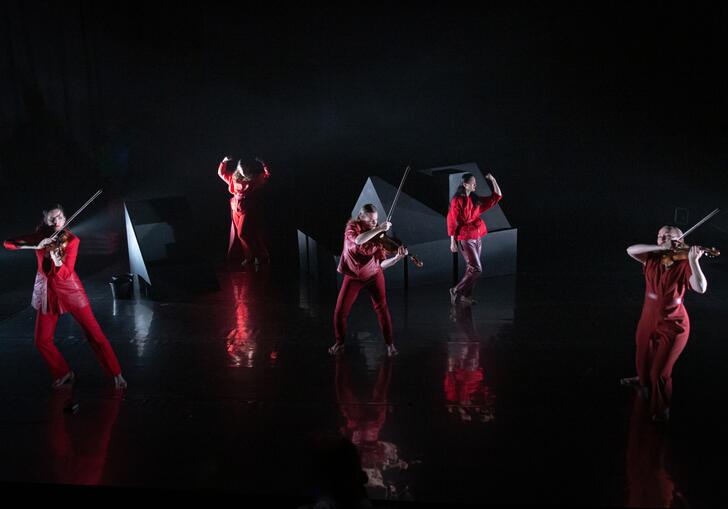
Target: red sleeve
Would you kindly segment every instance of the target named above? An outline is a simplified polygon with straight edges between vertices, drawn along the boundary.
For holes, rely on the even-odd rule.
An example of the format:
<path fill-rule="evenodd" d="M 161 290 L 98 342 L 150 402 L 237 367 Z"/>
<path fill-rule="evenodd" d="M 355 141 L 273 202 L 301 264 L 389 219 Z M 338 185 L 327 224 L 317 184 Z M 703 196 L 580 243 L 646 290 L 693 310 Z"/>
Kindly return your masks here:
<path fill-rule="evenodd" d="M 227 171 L 227 162 L 221 162 L 218 168 L 218 174 L 221 179 L 228 185 L 229 193 L 234 194 L 233 178 L 232 177 L 233 173 Z"/>
<path fill-rule="evenodd" d="M 20 236 L 4 240 L 3 245 L 5 249 L 12 250 L 18 250 L 21 246 L 26 245 L 37 245 L 44 237 L 39 231 L 34 233 Z"/>
<path fill-rule="evenodd" d="M 461 201 L 459 197 L 455 197 L 451 202 L 447 217 L 447 224 L 448 236 L 457 236 L 459 228 L 459 221 L 462 209 L 462 205 Z"/>
<path fill-rule="evenodd" d="M 55 277 L 62 279 L 67 279 L 72 274 L 75 269 L 75 265 L 80 241 L 78 237 L 73 237 L 68 243 L 65 250 L 65 257 L 60 267 L 53 266 L 53 270 L 55 273 Z"/>
<path fill-rule="evenodd" d="M 489 196 L 485 197 L 479 197 L 479 215 L 486 211 L 492 208 L 501 200 L 502 196 L 494 193 Z"/>
<path fill-rule="evenodd" d="M 227 162 L 221 162 L 219 165 L 218 170 L 218 174 L 220 178 L 224 181 L 229 184 L 231 179 L 231 174 L 227 172 Z"/>
<path fill-rule="evenodd" d="M 361 232 L 360 230 L 354 222 L 349 222 L 346 226 L 344 235 L 346 240 L 348 240 L 354 244 L 356 239 Z"/>
<path fill-rule="evenodd" d="M 251 187 L 259 188 L 263 186 L 267 181 L 270 177 L 270 173 L 268 172 L 267 167 L 264 167 L 264 172 L 257 175 L 251 182 Z"/>

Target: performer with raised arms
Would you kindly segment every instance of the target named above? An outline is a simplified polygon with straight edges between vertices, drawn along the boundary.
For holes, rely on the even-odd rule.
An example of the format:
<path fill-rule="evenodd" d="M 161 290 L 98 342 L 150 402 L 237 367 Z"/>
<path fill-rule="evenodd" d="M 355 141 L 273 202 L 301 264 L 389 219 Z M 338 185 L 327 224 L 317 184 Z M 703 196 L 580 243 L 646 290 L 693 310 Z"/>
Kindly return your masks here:
<path fill-rule="evenodd" d="M 480 215 L 495 206 L 502 199 L 502 192 L 494 177 L 489 172 L 485 177 L 490 183 L 492 187 L 492 195 L 480 197 L 475 193 L 477 186 L 475 175 L 466 172 L 462 177 L 462 181 L 451 201 L 447 217 L 447 228 L 451 241 L 450 248 L 451 252 L 456 253 L 460 250 L 466 262 L 466 269 L 462 279 L 456 286 L 450 289 L 450 299 L 453 306 L 459 303 L 469 305 L 476 302 L 471 296 L 476 283 L 482 272 L 481 257 L 482 239 L 487 233 L 487 228 Z"/>

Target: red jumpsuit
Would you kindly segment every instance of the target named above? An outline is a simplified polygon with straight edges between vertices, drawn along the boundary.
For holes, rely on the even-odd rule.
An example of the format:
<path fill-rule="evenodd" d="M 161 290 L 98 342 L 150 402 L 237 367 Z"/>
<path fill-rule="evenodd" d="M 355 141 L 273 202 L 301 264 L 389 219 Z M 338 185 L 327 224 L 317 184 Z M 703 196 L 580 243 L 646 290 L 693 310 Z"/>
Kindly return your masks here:
<path fill-rule="evenodd" d="M 641 386 L 651 387 L 651 409 L 652 415 L 664 413 L 669 409 L 672 391 L 672 369 L 686 345 L 690 329 L 689 319 L 683 300 L 686 289 L 690 287 L 691 268 L 687 260 L 676 261 L 668 268 L 661 264 L 659 254 L 649 254 L 646 260 L 644 271 L 646 285 L 644 305 L 636 334 L 636 366 Z"/>
<path fill-rule="evenodd" d="M 67 312 L 71 314 L 84 331 L 85 335 L 104 370 L 111 376 L 118 376 L 121 371 L 116 355 L 93 314 L 83 286 L 74 269 L 78 252 L 79 238 L 67 231 L 69 239 L 65 252 L 65 257 L 60 267 L 56 267 L 49 256 L 47 250 L 35 250 L 38 267 L 31 304 L 37 311 L 35 327 L 35 344 L 46 362 L 53 377 L 57 379 L 68 373 L 70 369 L 53 342 L 57 322 L 60 315 Z M 4 241 L 4 248 L 14 250 L 23 245 L 36 245 L 47 236 L 41 232 L 18 237 Z"/>
<path fill-rule="evenodd" d="M 230 200 L 231 214 L 231 225 L 228 250 L 228 258 L 237 242 L 242 250 L 243 259 L 251 259 L 255 257 L 262 259 L 268 259 L 268 251 L 262 238 L 261 225 L 255 223 L 251 224 L 248 216 L 248 226 L 246 226 L 246 215 L 249 215 L 249 208 L 251 196 L 265 183 L 270 176 L 267 166 L 264 166 L 264 172 L 249 180 L 236 181 L 233 176 L 235 172 L 228 172 L 227 167 L 227 162 L 221 162 L 218 169 L 218 174 L 222 180 L 228 184 L 228 190 L 232 196 Z"/>
<path fill-rule="evenodd" d="M 338 297 L 334 315 L 334 324 L 336 343 L 343 343 L 346 335 L 346 322 L 352 306 L 361 290 L 365 289 L 369 292 L 386 344 L 392 344 L 392 322 L 386 299 L 386 295 L 384 275 L 380 264 L 382 260 L 386 259 L 386 252 L 377 244 L 357 245 L 355 241 L 358 235 L 366 231 L 363 223 L 357 220 L 351 220 L 346 225 L 342 255 L 337 269 L 344 277 Z"/>
<path fill-rule="evenodd" d="M 466 262 L 466 269 L 462 279 L 455 287 L 455 292 L 459 295 L 471 295 L 476 282 L 482 273 L 481 258 L 481 251 L 482 245 L 481 238 L 487 234 L 487 228 L 480 215 L 492 208 L 499 202 L 502 196 L 496 193 L 486 197 L 477 196 L 474 204 L 472 197 L 464 196 L 453 196 L 447 217 L 447 225 L 448 235 L 456 238 L 460 250 Z"/>

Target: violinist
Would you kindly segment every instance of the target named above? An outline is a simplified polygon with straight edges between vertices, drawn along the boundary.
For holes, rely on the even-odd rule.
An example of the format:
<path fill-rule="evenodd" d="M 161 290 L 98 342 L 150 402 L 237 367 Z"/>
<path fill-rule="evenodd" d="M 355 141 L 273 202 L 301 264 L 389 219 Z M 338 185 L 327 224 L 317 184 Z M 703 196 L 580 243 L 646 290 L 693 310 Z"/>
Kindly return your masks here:
<path fill-rule="evenodd" d="M 262 172 L 254 175 L 251 163 L 244 163 L 239 159 L 236 169 L 228 172 L 227 164 L 232 158 L 225 156 L 219 165 L 218 170 L 218 175 L 228 186 L 228 190 L 232 196 L 230 200 L 231 214 L 231 226 L 227 256 L 230 260 L 232 251 L 237 247 L 242 253 L 242 260 L 241 264 L 243 267 L 253 262 L 257 263 L 266 263 L 269 259 L 269 254 L 262 235 L 263 228 L 258 193 L 263 185 L 271 176 L 267 164 L 259 159 L 255 160 L 262 168 Z"/>
<path fill-rule="evenodd" d="M 475 193 L 477 186 L 476 177 L 470 173 L 464 173 L 461 183 L 451 201 L 447 217 L 447 227 L 451 242 L 450 249 L 452 253 L 457 253 L 459 249 L 466 263 L 466 270 L 460 282 L 454 287 L 449 289 L 451 302 L 453 306 L 458 303 L 469 305 L 477 303 L 471 296 L 476 283 L 482 272 L 481 257 L 482 242 L 481 238 L 487 234 L 487 228 L 480 215 L 495 206 L 502 199 L 502 192 L 494 177 L 489 173 L 484 177 L 491 183 L 493 193 L 489 196 L 479 196 Z"/>
<path fill-rule="evenodd" d="M 387 355 L 391 357 L 399 353 L 393 343 L 392 322 L 386 299 L 385 281 L 383 271 L 397 263 L 408 255 L 406 247 L 400 245 L 394 257 L 387 257 L 387 250 L 374 238 L 387 231 L 393 226 L 387 221 L 378 225 L 378 211 L 373 204 L 365 204 L 360 210 L 356 218 L 351 220 L 346 224 L 343 250 L 337 270 L 344 276 L 342 285 L 338 295 L 334 316 L 335 344 L 329 348 L 329 353 L 335 355 L 343 351 L 347 319 L 352 306 L 361 290 L 365 289 L 369 292 L 387 348 Z"/>
<path fill-rule="evenodd" d="M 659 230 L 656 245 L 637 244 L 627 247 L 627 254 L 643 265 L 646 286 L 644 303 L 636 334 L 636 359 L 637 377 L 621 379 L 624 385 L 636 384 L 642 396 L 650 401 L 650 411 L 653 421 L 668 421 L 672 390 L 672 369 L 686 345 L 690 329 L 689 317 L 683 301 L 687 288 L 703 295 L 707 289 L 707 281 L 699 262 L 705 251 L 701 246 L 688 247 L 678 241 L 683 235 L 679 228 L 672 226 L 664 226 Z"/>
<path fill-rule="evenodd" d="M 122 374 L 116 355 L 93 314 L 83 286 L 75 271 L 75 265 L 80 239 L 65 228 L 66 220 L 62 207 L 57 204 L 43 212 L 43 221 L 35 233 L 5 240 L 4 247 L 11 250 L 24 249 L 34 249 L 37 260 L 37 272 L 31 304 L 36 309 L 35 336 L 35 344 L 47 364 L 54 379 L 52 387 L 57 388 L 74 381 L 75 376 L 54 343 L 54 334 L 60 314 L 70 313 L 83 330 L 99 362 L 108 375 L 113 377 L 116 389 L 127 388 L 127 383 Z M 50 238 L 57 233 L 57 239 Z"/>

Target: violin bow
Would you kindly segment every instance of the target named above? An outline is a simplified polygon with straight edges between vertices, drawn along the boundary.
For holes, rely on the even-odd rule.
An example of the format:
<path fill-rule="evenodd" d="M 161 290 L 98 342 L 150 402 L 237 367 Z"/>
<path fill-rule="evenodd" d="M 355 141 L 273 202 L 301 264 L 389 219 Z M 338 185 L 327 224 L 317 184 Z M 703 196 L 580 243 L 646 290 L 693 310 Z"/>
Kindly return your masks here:
<path fill-rule="evenodd" d="M 62 231 L 93 201 L 102 193 L 102 189 L 100 189 L 68 219 L 62 229 L 54 233 L 50 238 L 54 240 L 60 233 Z"/>
<path fill-rule="evenodd" d="M 679 237 L 675 240 L 677 241 L 681 240 L 693 231 L 713 217 L 721 211 L 717 208 L 714 210 L 689 229 Z"/>
<path fill-rule="evenodd" d="M 408 175 L 411 169 L 410 165 L 408 165 L 405 170 L 405 172 L 402 179 L 388 214 L 387 218 L 387 222 L 390 222 L 396 205 L 402 190 L 403 186 Z"/>

